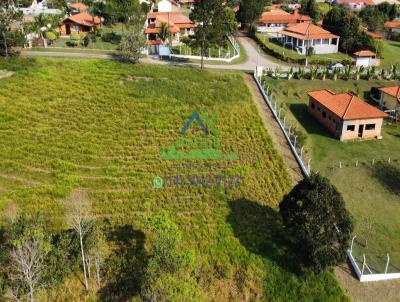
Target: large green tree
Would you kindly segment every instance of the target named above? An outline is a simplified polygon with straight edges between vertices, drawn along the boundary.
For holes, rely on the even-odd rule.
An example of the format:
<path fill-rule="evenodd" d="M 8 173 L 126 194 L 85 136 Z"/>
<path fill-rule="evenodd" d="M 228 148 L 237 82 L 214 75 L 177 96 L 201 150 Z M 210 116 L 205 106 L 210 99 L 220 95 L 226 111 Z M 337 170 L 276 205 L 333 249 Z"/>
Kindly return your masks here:
<path fill-rule="evenodd" d="M 195 45 L 200 47 L 201 57 L 201 69 L 204 65 L 204 57 L 208 48 L 212 45 L 221 45 L 226 41 L 225 36 L 230 33 L 232 30 L 231 20 L 229 10 L 224 8 L 223 1 L 221 0 L 197 0 L 194 5 L 194 8 L 190 15 L 190 19 L 196 24 L 195 31 Z"/>
<path fill-rule="evenodd" d="M 240 3 L 240 9 L 238 15 L 238 20 L 244 24 L 248 25 L 249 26 L 253 25 L 254 23 L 258 21 L 263 11 L 265 6 L 271 3 L 271 1 L 269 0 L 241 0 Z"/>
<path fill-rule="evenodd" d="M 132 14 L 127 17 L 126 30 L 122 35 L 120 46 L 121 53 L 122 57 L 128 60 L 138 61 L 139 60 L 142 49 L 147 46 L 147 42 L 144 33 L 143 25 L 145 21 L 145 18 L 142 14 L 141 10 L 137 10 Z"/>
<path fill-rule="evenodd" d="M 314 21 L 318 21 L 320 18 L 320 13 L 316 3 L 316 0 L 302 0 L 301 2 L 301 6 L 300 13 L 310 16 Z"/>
<path fill-rule="evenodd" d="M 324 18 L 323 23 L 323 27 L 334 34 L 340 36 L 340 43 L 339 45 L 342 50 L 347 53 L 352 53 L 356 51 L 361 50 L 368 49 L 374 51 L 376 47 L 376 45 L 371 37 L 363 31 L 361 29 L 360 19 L 348 10 L 344 8 L 340 7 L 333 7 Z"/>
<path fill-rule="evenodd" d="M 353 225 L 349 212 L 346 210 L 344 201 L 341 195 L 328 179 L 315 173 L 303 180 L 286 196 L 280 205 L 280 213 L 282 217 L 284 226 L 286 231 L 303 267 L 313 270 L 315 272 L 320 272 L 331 266 L 337 265 L 345 260 L 348 247 L 353 229 Z"/>
<path fill-rule="evenodd" d="M 15 53 L 13 48 L 16 47 L 22 46 L 24 42 L 24 37 L 22 32 L 19 27 L 19 25 L 22 21 L 22 13 L 17 11 L 10 6 L 8 7 L 4 7 L 0 9 L 0 55 L 7 56 Z"/>

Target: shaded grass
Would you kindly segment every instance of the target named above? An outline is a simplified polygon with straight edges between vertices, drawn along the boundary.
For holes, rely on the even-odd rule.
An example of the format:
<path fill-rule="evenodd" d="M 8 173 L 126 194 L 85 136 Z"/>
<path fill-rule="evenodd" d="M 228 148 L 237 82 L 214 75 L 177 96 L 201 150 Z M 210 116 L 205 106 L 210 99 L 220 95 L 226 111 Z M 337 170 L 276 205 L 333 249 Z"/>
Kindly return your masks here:
<path fill-rule="evenodd" d="M 146 228 L 148 217 L 162 210 L 168 212 L 177 224 L 183 236 L 184 245 L 196 251 L 196 279 L 208 300 L 223 301 L 265 300 L 280 301 L 337 301 L 346 299 L 329 271 L 321 275 L 297 276 L 284 261 L 286 250 L 279 240 L 278 232 L 267 232 L 273 223 L 265 219 L 277 217 L 274 210 L 284 195 L 290 188 L 288 175 L 283 161 L 274 148 L 271 139 L 265 130 L 241 74 L 228 72 L 201 71 L 197 69 L 157 66 L 124 64 L 107 60 L 36 59 L 0 60 L 0 68 L 16 72 L 13 76 L 0 82 L 0 184 L 2 217 L 7 216 L 15 206 L 34 212 L 39 211 L 51 218 L 52 229 L 63 229 L 66 225 L 62 202 L 74 188 L 85 188 L 92 202 L 94 214 L 109 221 L 108 237 L 118 250 L 107 261 L 115 263 L 116 271 L 105 274 L 106 288 L 100 294 L 103 300 L 119 297 L 125 298 L 128 290 L 131 296 L 138 296 L 140 278 L 136 274 L 141 271 L 152 235 Z M 178 140 L 180 130 L 193 111 L 204 111 L 210 116 L 216 113 L 222 153 L 238 153 L 239 161 L 206 161 L 210 167 L 188 161 L 176 162 L 159 160 L 160 151 Z M 219 174 L 236 173 L 242 176 L 241 186 L 237 188 L 173 187 L 153 189 L 154 176 L 198 174 Z M 252 200 L 233 207 L 232 200 Z M 60 295 L 69 289 L 60 288 Z M 133 269 L 132 274 L 123 273 Z M 52 297 L 58 296 L 52 291 Z M 123 262 L 128 257 L 131 261 Z"/>
<path fill-rule="evenodd" d="M 392 65 L 399 65 L 400 63 L 400 42 L 385 40 L 383 40 L 383 46 L 384 44 L 383 53 L 383 59 L 381 59 L 381 66 L 384 67 L 388 67 Z"/>

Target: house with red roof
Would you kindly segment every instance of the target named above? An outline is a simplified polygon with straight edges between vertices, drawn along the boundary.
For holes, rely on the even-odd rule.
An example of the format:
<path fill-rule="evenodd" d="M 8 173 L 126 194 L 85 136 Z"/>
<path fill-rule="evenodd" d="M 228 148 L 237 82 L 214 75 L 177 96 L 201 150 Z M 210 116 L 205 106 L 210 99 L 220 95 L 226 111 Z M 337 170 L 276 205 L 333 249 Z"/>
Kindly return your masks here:
<path fill-rule="evenodd" d="M 87 14 L 88 13 L 79 13 L 67 17 L 62 21 L 62 25 L 60 27 L 60 33 L 62 36 L 69 35 L 73 32 L 80 33 L 85 32 L 89 32 L 91 31 L 102 22 L 101 18 Z"/>
<path fill-rule="evenodd" d="M 369 50 L 360 50 L 362 51 L 358 51 L 353 54 L 353 60 L 355 65 L 358 66 L 368 67 L 371 66 L 377 66 L 379 65 L 379 61 L 377 58 L 377 54 Z"/>
<path fill-rule="evenodd" d="M 388 29 L 389 34 L 392 33 L 396 32 L 400 33 L 400 22 L 398 21 L 389 21 L 385 23 L 385 25 Z"/>
<path fill-rule="evenodd" d="M 315 54 L 323 54 L 338 53 L 339 36 L 335 35 L 319 26 L 315 25 L 311 23 L 298 23 L 298 24 L 291 26 L 279 32 L 279 39 L 285 47 L 290 46 L 300 54 L 305 55 L 307 54 L 307 49 L 311 47 L 313 48 Z"/>
<path fill-rule="evenodd" d="M 312 19 L 308 16 L 303 15 L 297 12 L 292 14 L 285 11 L 279 8 L 271 7 L 269 11 L 262 13 L 262 14 L 258 22 L 257 31 L 260 32 L 272 33 L 276 33 L 280 31 L 289 26 L 294 25 L 298 23 L 311 23 Z"/>
<path fill-rule="evenodd" d="M 145 31 L 149 44 L 153 45 L 157 45 L 161 43 L 158 34 L 160 31 L 161 25 L 164 23 L 168 25 L 168 29 L 171 36 L 172 43 L 177 43 L 182 36 L 186 36 L 194 34 L 194 30 L 195 26 L 193 22 L 186 16 L 181 13 L 177 12 L 151 12 L 147 14 L 147 25 Z"/>
<path fill-rule="evenodd" d="M 349 9 L 349 10 L 358 11 L 359 11 L 369 6 L 374 6 L 375 4 L 373 0 L 335 0 L 334 3 L 335 3 Z"/>
<path fill-rule="evenodd" d="M 88 6 L 84 4 L 79 2 L 74 2 L 76 3 L 71 3 L 69 6 L 73 14 L 84 12 L 87 12 L 89 8 Z"/>
<path fill-rule="evenodd" d="M 341 141 L 359 139 L 366 139 L 381 138 L 381 129 L 384 119 L 389 115 L 355 96 L 349 93 L 343 93 L 337 94 L 327 89 L 322 90 L 308 92 L 309 100 L 308 112 L 315 118 L 327 129 L 333 134 L 333 136 Z"/>
<path fill-rule="evenodd" d="M 380 96 L 379 103 L 382 108 L 400 113 L 400 85 L 396 85 L 398 86 L 384 87 L 378 88 L 379 93 L 380 91 Z"/>

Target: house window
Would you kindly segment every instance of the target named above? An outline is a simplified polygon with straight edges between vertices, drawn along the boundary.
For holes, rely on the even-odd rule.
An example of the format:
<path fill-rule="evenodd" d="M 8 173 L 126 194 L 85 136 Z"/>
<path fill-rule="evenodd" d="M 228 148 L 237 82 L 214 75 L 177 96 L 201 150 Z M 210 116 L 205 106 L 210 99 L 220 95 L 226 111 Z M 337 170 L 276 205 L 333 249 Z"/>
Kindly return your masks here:
<path fill-rule="evenodd" d="M 375 128 L 375 124 L 366 124 L 366 125 L 365 129 L 368 130 L 374 130 Z"/>
<path fill-rule="evenodd" d="M 311 103 L 311 108 L 314 109 L 315 109 L 315 104 L 313 103 Z"/>
<path fill-rule="evenodd" d="M 321 110 L 320 107 L 317 107 L 317 110 L 320 111 Z"/>
<path fill-rule="evenodd" d="M 329 116 L 328 119 L 331 120 L 331 116 Z"/>
<path fill-rule="evenodd" d="M 74 25 L 73 27 L 75 32 L 79 32 L 79 26 L 78 25 Z"/>
<path fill-rule="evenodd" d="M 332 38 L 332 40 L 331 44 L 333 45 L 337 45 L 337 38 Z"/>
<path fill-rule="evenodd" d="M 314 45 L 320 45 L 321 44 L 321 40 L 319 39 L 315 40 L 314 41 Z"/>
<path fill-rule="evenodd" d="M 329 44 L 329 39 L 323 39 L 322 44 L 327 45 Z"/>
<path fill-rule="evenodd" d="M 323 118 L 326 118 L 326 112 L 324 111 L 322 111 L 322 114 Z"/>
<path fill-rule="evenodd" d="M 347 127 L 347 131 L 355 131 L 355 125 L 348 125 Z"/>

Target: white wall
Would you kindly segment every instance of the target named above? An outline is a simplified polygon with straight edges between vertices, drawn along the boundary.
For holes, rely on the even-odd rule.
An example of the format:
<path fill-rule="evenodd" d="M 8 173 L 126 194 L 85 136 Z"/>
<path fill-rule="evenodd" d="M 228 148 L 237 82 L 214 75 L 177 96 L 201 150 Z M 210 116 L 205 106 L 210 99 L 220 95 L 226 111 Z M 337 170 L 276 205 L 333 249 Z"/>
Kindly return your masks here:
<path fill-rule="evenodd" d="M 161 0 L 157 5 L 159 13 L 160 12 L 172 12 L 172 3 L 168 0 Z"/>

